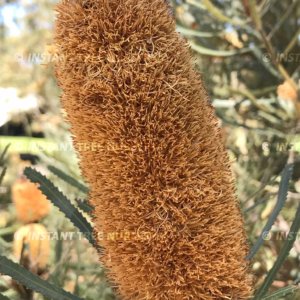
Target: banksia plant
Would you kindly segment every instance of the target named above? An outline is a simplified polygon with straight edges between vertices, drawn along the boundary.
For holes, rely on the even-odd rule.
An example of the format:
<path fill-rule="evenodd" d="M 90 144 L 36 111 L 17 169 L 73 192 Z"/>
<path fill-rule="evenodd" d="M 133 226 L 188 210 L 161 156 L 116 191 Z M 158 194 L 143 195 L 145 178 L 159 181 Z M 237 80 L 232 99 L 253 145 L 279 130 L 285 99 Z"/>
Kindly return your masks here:
<path fill-rule="evenodd" d="M 35 273 L 39 273 L 45 271 L 47 265 L 49 261 L 50 255 L 50 242 L 46 228 L 41 224 L 28 224 L 23 226 L 16 231 L 14 235 L 13 248 L 14 255 L 17 260 L 23 265 L 30 270 Z"/>
<path fill-rule="evenodd" d="M 35 184 L 25 179 L 20 178 L 14 183 L 12 187 L 12 199 L 16 209 L 16 213 L 18 220 L 24 223 L 29 223 L 38 221 L 49 214 L 50 210 L 50 204 L 46 197 L 42 193 Z"/>
<path fill-rule="evenodd" d="M 56 49 L 64 59 L 56 67 L 58 82 L 63 91 L 62 103 L 71 126 L 75 147 L 79 154 L 83 174 L 90 186 L 90 202 L 94 208 L 95 233 L 104 231 L 104 237 L 98 241 L 103 250 L 99 257 L 108 270 L 108 276 L 116 285 L 121 298 L 126 300 L 203 299 L 246 299 L 251 295 L 252 281 L 245 258 L 248 250 L 242 219 L 235 193 L 229 162 L 215 115 L 199 75 L 194 69 L 194 63 L 185 40 L 175 31 L 175 25 L 169 5 L 164 0 L 124 0 L 66 1 L 59 3 L 55 35 Z"/>

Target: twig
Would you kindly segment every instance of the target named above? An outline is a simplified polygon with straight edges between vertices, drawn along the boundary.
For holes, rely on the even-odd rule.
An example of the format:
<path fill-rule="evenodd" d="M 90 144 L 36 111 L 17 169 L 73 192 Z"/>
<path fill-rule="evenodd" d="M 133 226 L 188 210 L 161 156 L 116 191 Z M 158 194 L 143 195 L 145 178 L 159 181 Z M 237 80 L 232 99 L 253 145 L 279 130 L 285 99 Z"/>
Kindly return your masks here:
<path fill-rule="evenodd" d="M 287 56 L 290 51 L 294 46 L 298 40 L 300 32 L 300 27 L 293 37 L 287 46 L 283 53 L 285 57 L 286 56 L 286 54 Z"/>
<path fill-rule="evenodd" d="M 234 89 L 230 87 L 227 88 L 233 93 L 237 94 L 242 95 L 248 98 L 254 106 L 260 110 L 265 112 L 268 113 L 270 112 L 265 106 L 260 104 L 255 96 L 251 91 L 246 88 L 240 89 L 241 90 Z"/>
<path fill-rule="evenodd" d="M 273 36 L 276 32 L 282 25 L 288 17 L 294 10 L 296 5 L 300 4 L 299 3 L 298 1 L 293 1 L 295 2 L 291 5 L 289 7 L 286 12 L 285 12 L 281 18 L 276 24 L 268 35 L 267 38 L 269 40 L 271 40 Z"/>
<path fill-rule="evenodd" d="M 263 28 L 262 23 L 257 11 L 256 4 L 256 0 L 249 0 L 249 4 L 250 8 L 251 16 L 256 27 L 264 43 L 266 48 L 269 52 L 272 63 L 276 66 L 279 72 L 286 81 L 288 81 L 295 91 L 298 91 L 298 87 L 294 80 L 292 79 L 282 64 L 278 61 L 276 53 L 270 41 L 266 35 Z"/>

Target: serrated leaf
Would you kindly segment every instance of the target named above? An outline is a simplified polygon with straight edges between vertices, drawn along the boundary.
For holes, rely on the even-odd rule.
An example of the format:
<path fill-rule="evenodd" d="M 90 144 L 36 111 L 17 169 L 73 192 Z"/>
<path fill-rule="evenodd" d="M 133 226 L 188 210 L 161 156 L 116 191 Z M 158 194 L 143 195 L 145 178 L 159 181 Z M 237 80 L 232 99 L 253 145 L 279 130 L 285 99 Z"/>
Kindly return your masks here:
<path fill-rule="evenodd" d="M 86 213 L 90 214 L 93 210 L 94 209 L 87 201 L 80 199 L 76 199 L 76 201 L 78 205 L 79 209 L 80 209 Z"/>
<path fill-rule="evenodd" d="M 78 210 L 70 201 L 52 182 L 39 172 L 33 168 L 27 167 L 24 171 L 24 175 L 31 181 L 38 184 L 41 191 L 55 206 L 59 208 L 61 212 L 63 212 L 68 219 L 74 224 L 74 226 L 78 228 L 85 236 L 93 246 L 97 247 L 97 246 L 93 237 L 93 229 L 91 225 Z"/>
<path fill-rule="evenodd" d="M 65 291 L 59 287 L 52 284 L 42 279 L 36 275 L 30 272 L 21 266 L 17 264 L 3 256 L 0 256 L 0 273 L 10 276 L 14 280 L 32 290 L 42 294 L 50 299 L 57 300 L 82 300 L 82 299 Z"/>
<path fill-rule="evenodd" d="M 287 164 L 284 169 L 282 173 L 281 181 L 280 182 L 278 195 L 276 204 L 271 215 L 270 216 L 261 233 L 258 239 L 251 249 L 246 259 L 251 260 L 264 242 L 277 218 L 285 203 L 287 197 L 289 184 L 293 171 L 293 164 Z"/>
<path fill-rule="evenodd" d="M 261 299 L 264 300 L 276 300 L 281 299 L 286 296 L 292 294 L 297 290 L 300 288 L 297 286 L 289 286 L 282 288 L 271 294 Z"/>
<path fill-rule="evenodd" d="M 55 175 L 66 182 L 67 183 L 78 189 L 84 193 L 87 194 L 89 190 L 88 187 L 87 187 L 76 179 L 67 174 L 61 170 L 53 166 L 49 165 L 48 167 L 49 171 L 50 171 Z"/>

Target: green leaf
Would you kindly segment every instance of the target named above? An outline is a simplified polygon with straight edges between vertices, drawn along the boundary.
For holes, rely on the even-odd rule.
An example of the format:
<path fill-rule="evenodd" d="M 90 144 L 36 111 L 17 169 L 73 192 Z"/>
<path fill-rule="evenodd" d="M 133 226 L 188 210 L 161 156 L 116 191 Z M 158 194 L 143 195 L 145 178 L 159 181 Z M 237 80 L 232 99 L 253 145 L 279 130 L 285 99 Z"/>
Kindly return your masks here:
<path fill-rule="evenodd" d="M 268 53 L 264 53 L 255 45 L 254 44 L 251 48 L 251 50 L 254 55 L 257 59 L 257 60 L 261 62 L 262 64 L 270 73 L 271 74 L 280 79 L 282 78 L 281 76 L 276 69 L 272 66 L 271 62 L 271 58 L 269 54 Z"/>
<path fill-rule="evenodd" d="M 282 288 L 271 294 L 261 299 L 264 300 L 274 300 L 281 299 L 286 296 L 292 294 L 297 290 L 300 288 L 297 286 L 289 286 Z"/>
<path fill-rule="evenodd" d="M 233 25 L 243 26 L 245 21 L 233 19 L 232 17 L 225 16 L 222 11 L 209 0 L 202 0 L 203 3 L 205 7 L 206 7 L 210 14 L 214 16 L 218 21 L 226 23 L 229 23 Z"/>
<path fill-rule="evenodd" d="M 80 209 L 86 213 L 90 214 L 91 213 L 92 213 L 94 208 L 85 200 L 80 199 L 76 199 L 77 204 L 79 209 Z"/>
<path fill-rule="evenodd" d="M 8 300 L 10 299 L 5 296 L 1 294 L 0 295 L 0 300 Z"/>
<path fill-rule="evenodd" d="M 57 300 L 82 300 L 82 299 L 65 291 L 59 287 L 52 284 L 42 279 L 36 275 L 30 272 L 21 266 L 17 264 L 3 256 L 0 256 L 0 273 L 10 276 L 14 280 L 30 289 L 42 294 L 50 299 Z"/>
<path fill-rule="evenodd" d="M 264 242 L 266 237 L 269 233 L 273 225 L 277 218 L 285 203 L 287 197 L 289 184 L 293 171 L 293 164 L 287 164 L 283 170 L 280 184 L 279 189 L 277 201 L 273 211 L 269 218 L 260 235 L 258 239 L 251 249 L 247 257 L 245 258 L 251 260 L 257 252 Z"/>
<path fill-rule="evenodd" d="M 5 156 L 10 146 L 10 144 L 7 144 L 4 149 L 0 156 L 0 166 L 2 166 L 3 165 Z"/>
<path fill-rule="evenodd" d="M 89 190 L 88 187 L 87 187 L 76 179 L 67 174 L 61 170 L 55 167 L 50 165 L 49 167 L 48 165 L 48 169 L 55 175 L 69 184 L 73 186 L 81 191 L 86 194 L 87 194 Z"/>
<path fill-rule="evenodd" d="M 0 177 L 0 184 L 1 184 L 6 173 L 7 169 L 7 167 L 5 167 L 1 170 Z"/>
<path fill-rule="evenodd" d="M 286 240 L 285 241 L 277 259 L 274 264 L 270 271 L 268 273 L 263 283 L 256 293 L 254 299 L 254 300 L 258 300 L 262 298 L 267 292 L 273 281 L 277 273 L 288 256 L 290 251 L 292 248 L 297 237 L 298 233 L 300 229 L 300 203 L 299 205 L 296 212 L 295 217 Z"/>
<path fill-rule="evenodd" d="M 7 169 L 8 168 L 4 166 L 4 162 L 5 156 L 10 146 L 10 144 L 7 144 L 2 152 L 0 156 L 0 184 L 1 184 L 6 173 Z"/>
<path fill-rule="evenodd" d="M 228 57 L 240 54 L 249 52 L 250 50 L 246 48 L 244 49 L 229 51 L 224 50 L 220 50 L 210 49 L 202 46 L 192 41 L 189 41 L 190 44 L 192 49 L 197 52 L 203 55 L 215 56 L 220 57 Z"/>
<path fill-rule="evenodd" d="M 187 28 L 183 27 L 184 26 L 177 25 L 177 31 L 186 36 L 203 37 L 207 38 L 219 36 L 222 36 L 222 32 L 204 32 Z"/>
<path fill-rule="evenodd" d="M 58 239 L 55 246 L 55 262 L 58 264 L 61 260 L 63 252 L 63 243 L 62 239 Z M 61 230 L 59 229 L 56 231 L 58 232 L 58 236 L 61 236 Z"/>
<path fill-rule="evenodd" d="M 62 192 L 58 190 L 58 188 L 49 180 L 43 175 L 34 169 L 27 166 L 24 171 L 25 176 L 31 181 L 38 184 L 41 191 L 54 205 L 60 209 L 65 215 L 85 236 L 93 246 L 97 247 L 97 246 L 93 237 L 93 229 L 91 225 L 83 216 L 78 210 Z"/>
<path fill-rule="evenodd" d="M 59 145 L 51 140 L 44 138 L 37 138 L 21 136 L 1 136 L 0 144 L 0 148 L 1 147 L 5 145 L 10 144 L 9 151 L 14 152 L 20 153 L 21 152 L 29 153 L 39 155 L 41 151 L 41 149 L 47 150 L 48 153 L 54 153 L 59 150 Z"/>

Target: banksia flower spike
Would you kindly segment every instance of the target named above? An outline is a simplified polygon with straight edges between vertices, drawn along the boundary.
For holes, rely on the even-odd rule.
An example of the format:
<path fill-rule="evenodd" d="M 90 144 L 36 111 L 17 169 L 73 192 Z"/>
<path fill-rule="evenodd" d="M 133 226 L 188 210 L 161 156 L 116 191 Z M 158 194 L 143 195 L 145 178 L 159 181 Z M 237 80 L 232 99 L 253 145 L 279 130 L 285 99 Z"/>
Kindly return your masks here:
<path fill-rule="evenodd" d="M 48 237 L 48 233 L 43 224 L 28 224 L 23 226 L 16 231 L 14 235 L 14 240 L 13 245 L 14 255 L 24 266 L 30 270 L 35 273 L 39 273 L 45 271 L 50 257 L 50 241 Z"/>
<path fill-rule="evenodd" d="M 16 181 L 12 187 L 12 199 L 16 209 L 16 213 L 18 220 L 24 223 L 29 223 L 38 221 L 49 214 L 51 207 L 47 199 L 38 188 L 35 184 L 25 179 L 20 178 Z"/>
<path fill-rule="evenodd" d="M 56 48 L 65 60 L 56 66 L 58 81 L 63 91 L 62 102 L 70 123 L 76 149 L 80 155 L 82 172 L 90 186 L 90 202 L 95 207 L 94 214 L 95 232 L 105 232 L 99 243 L 104 250 L 100 258 L 108 269 L 108 276 L 116 285 L 121 298 L 127 300 L 247 299 L 251 292 L 251 278 L 245 258 L 248 250 L 241 215 L 235 195 L 228 158 L 222 140 L 218 124 L 199 75 L 195 72 L 193 61 L 186 43 L 175 30 L 175 23 L 165 0 L 92 0 L 71 1 L 63 0 L 57 7 L 58 14 L 55 35 Z"/>

